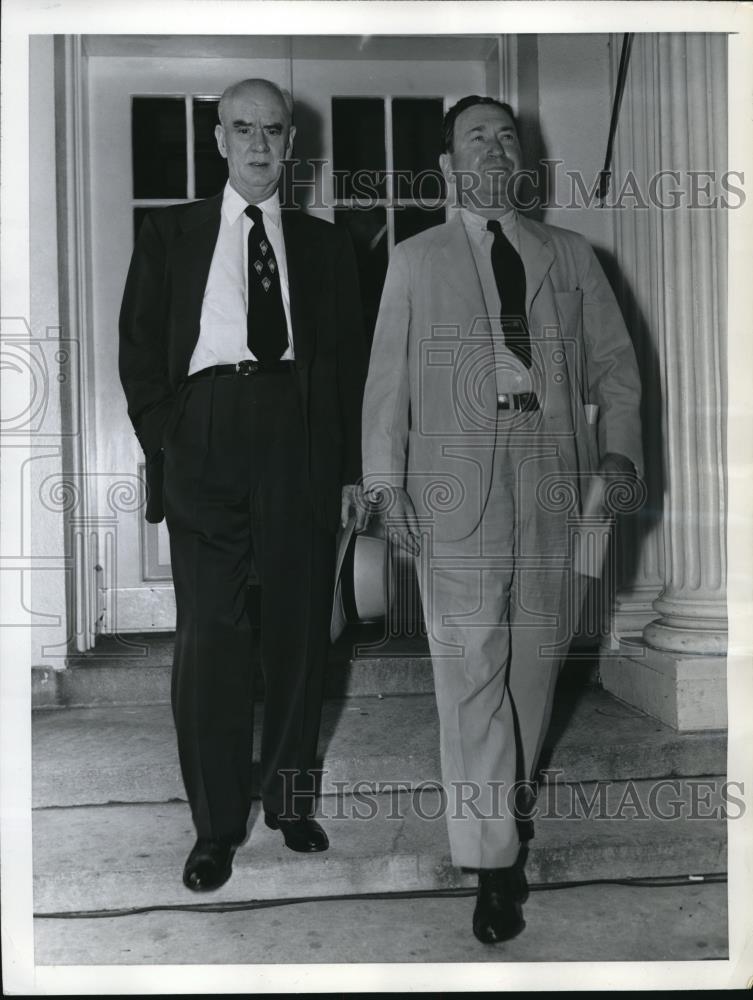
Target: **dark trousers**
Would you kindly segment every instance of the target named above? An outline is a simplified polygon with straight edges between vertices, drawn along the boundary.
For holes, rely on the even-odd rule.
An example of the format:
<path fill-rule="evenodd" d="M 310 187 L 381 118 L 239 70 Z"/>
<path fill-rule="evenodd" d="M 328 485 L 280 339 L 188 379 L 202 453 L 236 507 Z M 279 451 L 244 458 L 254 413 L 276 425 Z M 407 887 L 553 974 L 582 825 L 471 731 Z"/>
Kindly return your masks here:
<path fill-rule="evenodd" d="M 261 585 L 260 627 L 265 696 L 261 757 L 262 801 L 266 812 L 307 815 L 313 810 L 313 779 L 328 645 L 334 569 L 334 537 L 315 520 L 309 493 L 302 412 L 292 373 L 218 376 L 189 382 L 181 389 L 165 433 L 165 503 L 177 608 L 175 656 L 172 679 L 172 702 L 183 778 L 199 838 L 243 840 L 251 803 L 253 715 L 252 629 L 247 614 L 247 588 L 252 559 Z"/>

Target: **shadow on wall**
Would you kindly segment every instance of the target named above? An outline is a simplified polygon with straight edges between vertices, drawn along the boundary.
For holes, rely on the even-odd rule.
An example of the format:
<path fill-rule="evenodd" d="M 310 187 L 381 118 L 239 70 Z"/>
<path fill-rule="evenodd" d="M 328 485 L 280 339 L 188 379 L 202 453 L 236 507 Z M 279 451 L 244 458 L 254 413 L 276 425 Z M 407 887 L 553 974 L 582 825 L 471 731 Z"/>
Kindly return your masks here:
<path fill-rule="evenodd" d="M 616 555 L 619 578 L 602 582 L 614 592 L 616 586 L 627 589 L 638 582 L 639 560 L 644 539 L 657 528 L 662 519 L 666 475 L 663 452 L 659 439 L 662 433 L 662 392 L 658 356 L 646 317 L 615 256 L 608 251 L 595 248 L 596 255 L 618 300 L 636 352 L 642 387 L 641 417 L 645 470 L 646 499 L 641 509 L 633 513 L 621 515 L 618 520 L 616 538 Z M 524 165 L 535 164 L 538 174 L 535 206 L 521 214 L 537 221 L 543 221 L 544 211 L 552 193 L 550 171 L 541 167 L 549 158 L 545 142 L 533 115 L 522 112 L 517 117 Z M 606 618 L 614 603 L 615 593 L 602 593 L 596 605 L 602 608 Z"/>
<path fill-rule="evenodd" d="M 522 154 L 522 161 L 525 169 L 531 165 L 537 172 L 537 182 L 535 196 L 535 204 L 529 209 L 522 211 L 525 216 L 536 221 L 543 221 L 545 207 L 549 204 L 550 190 L 550 175 L 548 170 L 542 169 L 542 164 L 548 159 L 546 147 L 537 121 L 528 112 L 522 111 L 517 115 L 518 133 Z M 526 190 L 525 196 L 530 197 L 531 192 Z"/>
<path fill-rule="evenodd" d="M 617 546 L 621 584 L 625 589 L 637 582 L 638 565 L 643 540 L 662 522 L 666 477 L 661 437 L 663 405 L 659 358 L 646 317 L 615 256 L 607 251 L 597 250 L 597 256 L 618 300 L 635 349 L 641 378 L 642 397 L 641 404 L 642 439 L 644 453 L 646 498 L 641 509 L 632 514 L 622 516 L 618 523 Z"/>

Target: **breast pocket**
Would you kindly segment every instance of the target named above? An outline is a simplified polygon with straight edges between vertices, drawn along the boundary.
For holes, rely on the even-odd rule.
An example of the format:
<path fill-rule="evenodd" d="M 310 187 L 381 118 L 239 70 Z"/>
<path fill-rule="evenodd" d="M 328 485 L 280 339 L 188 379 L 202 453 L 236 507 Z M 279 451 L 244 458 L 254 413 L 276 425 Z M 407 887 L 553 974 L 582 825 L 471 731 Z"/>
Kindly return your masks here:
<path fill-rule="evenodd" d="M 560 324 L 561 330 L 564 335 L 574 335 L 580 331 L 582 320 L 582 312 L 583 294 L 581 289 L 567 291 L 555 292 L 555 302 Z"/>

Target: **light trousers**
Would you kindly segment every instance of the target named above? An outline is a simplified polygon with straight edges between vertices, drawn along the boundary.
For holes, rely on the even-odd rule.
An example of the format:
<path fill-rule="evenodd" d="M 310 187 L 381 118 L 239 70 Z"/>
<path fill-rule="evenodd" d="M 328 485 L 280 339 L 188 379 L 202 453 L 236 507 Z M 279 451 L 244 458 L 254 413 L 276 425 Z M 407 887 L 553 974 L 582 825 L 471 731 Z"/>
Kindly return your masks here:
<path fill-rule="evenodd" d="M 476 868 L 508 867 L 517 861 L 520 845 L 513 807 L 515 785 L 532 779 L 549 723 L 557 677 L 572 629 L 572 577 L 569 570 L 567 513 L 551 495 L 552 477 L 561 474 L 556 445 L 537 433 L 541 414 L 501 411 L 498 418 L 491 489 L 476 529 L 462 540 L 434 541 L 430 523 L 423 537 L 417 567 L 432 660 L 440 728 L 441 767 L 452 861 L 457 866 Z"/>

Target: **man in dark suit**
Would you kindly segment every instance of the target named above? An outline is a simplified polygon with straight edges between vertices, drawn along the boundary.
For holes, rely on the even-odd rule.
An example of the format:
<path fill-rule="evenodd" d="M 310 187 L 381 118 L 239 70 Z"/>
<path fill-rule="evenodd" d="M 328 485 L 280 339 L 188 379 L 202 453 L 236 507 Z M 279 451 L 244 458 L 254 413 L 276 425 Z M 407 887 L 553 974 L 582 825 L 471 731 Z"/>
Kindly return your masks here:
<path fill-rule="evenodd" d="M 172 701 L 182 773 L 198 837 L 182 876 L 190 890 L 213 890 L 229 879 L 234 851 L 244 839 L 251 802 L 252 691 L 251 628 L 246 612 L 247 581 L 253 564 L 261 586 L 261 659 L 266 686 L 261 765 L 265 824 L 282 832 L 289 849 L 320 852 L 329 846 L 325 831 L 313 820 L 315 763 L 332 597 L 335 530 L 356 505 L 356 483 L 360 475 L 360 410 L 366 360 L 355 262 L 348 236 L 328 223 L 280 207 L 278 191 L 284 160 L 290 156 L 294 134 L 291 97 L 267 80 L 246 80 L 227 88 L 221 99 L 215 136 L 230 175 L 223 193 L 204 201 L 156 210 L 144 219 L 133 255 L 120 314 L 120 373 L 135 431 L 147 458 L 149 521 L 167 519 L 177 611 Z"/>

